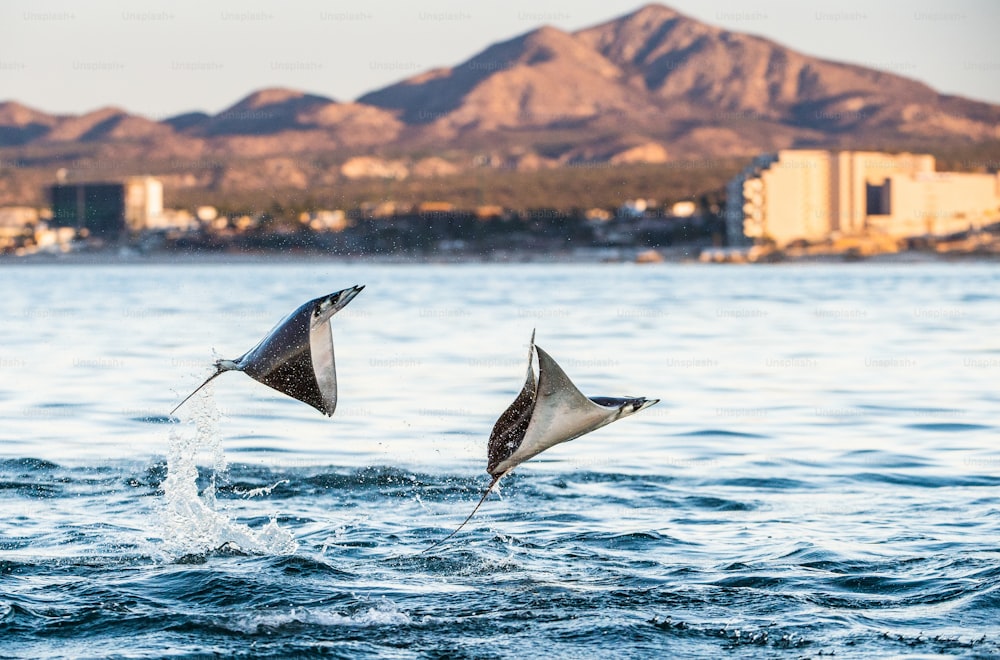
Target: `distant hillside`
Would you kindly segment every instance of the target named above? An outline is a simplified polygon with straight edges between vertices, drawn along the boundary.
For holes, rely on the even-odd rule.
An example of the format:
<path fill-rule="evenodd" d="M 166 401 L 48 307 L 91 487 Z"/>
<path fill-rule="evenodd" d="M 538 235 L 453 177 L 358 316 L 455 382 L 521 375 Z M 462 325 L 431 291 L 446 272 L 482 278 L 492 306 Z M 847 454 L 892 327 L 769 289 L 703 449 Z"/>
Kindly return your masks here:
<path fill-rule="evenodd" d="M 541 128 L 581 130 L 576 150 L 589 144 L 585 128 L 607 140 L 609 134 L 634 142 L 637 136 L 661 143 L 673 157 L 720 156 L 805 144 L 838 146 L 847 140 L 961 139 L 974 141 L 1000 138 L 1000 106 L 938 94 L 924 84 L 888 73 L 806 56 L 759 37 L 727 31 L 696 21 L 662 5 L 649 5 L 631 14 L 572 34 L 547 26 L 489 48 L 457 67 L 425 73 L 361 97 L 359 101 L 399 112 L 405 121 L 427 126 L 438 137 L 499 130 L 512 133 Z"/>
<path fill-rule="evenodd" d="M 0 104 L 0 160 L 18 165 L 0 169 L 0 203 L 16 202 L 40 175 L 64 166 L 75 178 L 97 178 L 135 170 L 168 175 L 168 186 L 231 193 L 263 187 L 308 190 L 366 177 L 395 179 L 445 176 L 481 168 L 533 171 L 582 164 L 618 165 L 735 158 L 792 146 L 941 148 L 989 143 L 1000 140 L 1000 106 L 939 94 L 922 83 L 885 72 L 810 57 L 759 37 L 722 30 L 655 3 L 603 24 L 572 33 L 546 26 L 491 46 L 457 66 L 424 72 L 346 103 L 290 89 L 260 89 L 218 114 L 190 113 L 157 122 L 110 107 L 77 116 L 53 116 L 12 101 Z"/>

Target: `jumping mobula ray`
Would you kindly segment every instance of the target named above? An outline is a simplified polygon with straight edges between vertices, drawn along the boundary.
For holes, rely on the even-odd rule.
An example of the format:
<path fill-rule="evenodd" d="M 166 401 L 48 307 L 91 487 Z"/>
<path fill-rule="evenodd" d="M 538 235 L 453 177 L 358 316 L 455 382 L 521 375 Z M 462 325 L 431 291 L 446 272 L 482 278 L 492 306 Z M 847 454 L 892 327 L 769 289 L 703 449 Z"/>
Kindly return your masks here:
<path fill-rule="evenodd" d="M 660 399 L 648 399 L 640 397 L 585 397 L 551 356 L 535 344 L 533 332 L 530 343 L 528 367 L 524 387 L 514 401 L 499 418 L 492 431 L 488 447 L 488 473 L 492 476 L 492 480 L 474 509 L 455 531 L 427 548 L 423 552 L 438 546 L 454 536 L 473 517 L 500 479 L 520 464 L 553 446 L 576 438 L 657 403 Z M 537 354 L 539 373 L 536 381 L 533 364 Z"/>
<path fill-rule="evenodd" d="M 172 410 L 171 415 L 198 391 L 225 371 L 241 371 L 267 386 L 312 406 L 327 416 L 333 416 L 337 401 L 337 384 L 330 318 L 347 304 L 364 288 L 362 284 L 308 301 L 283 319 L 252 349 L 236 360 L 219 359 L 215 363 L 216 371 Z"/>

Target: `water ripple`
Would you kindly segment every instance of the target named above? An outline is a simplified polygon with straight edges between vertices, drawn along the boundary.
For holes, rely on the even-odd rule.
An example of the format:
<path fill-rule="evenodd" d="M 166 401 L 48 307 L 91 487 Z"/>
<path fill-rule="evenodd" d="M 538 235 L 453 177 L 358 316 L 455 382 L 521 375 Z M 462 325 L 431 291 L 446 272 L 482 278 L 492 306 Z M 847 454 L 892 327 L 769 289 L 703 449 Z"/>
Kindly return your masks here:
<path fill-rule="evenodd" d="M 6 356 L 32 354 L 30 369 L 8 359 L 0 408 L 4 439 L 0 468 L 0 632 L 5 657 L 577 657 L 1000 656 L 1000 458 L 995 439 L 997 328 L 1000 272 L 993 264 L 953 267 L 767 267 L 748 269 L 669 267 L 474 265 L 421 268 L 328 261 L 305 265 L 62 267 L 7 268 L 2 298 Z M 422 553 L 468 515 L 486 484 L 486 443 L 494 418 L 515 396 L 524 374 L 524 345 L 532 329 L 588 395 L 659 395 L 662 405 L 547 452 L 506 477 L 469 524 L 447 544 Z M 219 379 L 172 418 L 164 415 L 203 378 L 214 353 L 238 354 L 296 302 L 357 280 L 369 286 L 335 326 L 342 402 L 332 421 L 246 378 Z M 37 325 L 37 300 L 75 323 Z M 443 315 L 435 299 L 469 314 Z"/>

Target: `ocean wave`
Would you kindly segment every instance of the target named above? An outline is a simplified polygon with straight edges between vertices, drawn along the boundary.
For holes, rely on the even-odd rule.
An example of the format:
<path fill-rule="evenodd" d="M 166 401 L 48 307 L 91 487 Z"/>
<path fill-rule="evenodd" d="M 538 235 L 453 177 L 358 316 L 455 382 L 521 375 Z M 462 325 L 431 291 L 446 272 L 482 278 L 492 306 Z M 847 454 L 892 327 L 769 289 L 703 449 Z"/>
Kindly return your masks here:
<path fill-rule="evenodd" d="M 414 618 L 384 597 L 373 605 L 367 606 L 356 606 L 351 612 L 327 611 L 308 608 L 294 608 L 284 611 L 241 615 L 223 619 L 223 625 L 236 632 L 251 634 L 269 634 L 287 628 L 298 628 L 321 629 L 325 627 L 334 627 L 347 626 L 359 628 L 405 626 L 414 624 Z"/>

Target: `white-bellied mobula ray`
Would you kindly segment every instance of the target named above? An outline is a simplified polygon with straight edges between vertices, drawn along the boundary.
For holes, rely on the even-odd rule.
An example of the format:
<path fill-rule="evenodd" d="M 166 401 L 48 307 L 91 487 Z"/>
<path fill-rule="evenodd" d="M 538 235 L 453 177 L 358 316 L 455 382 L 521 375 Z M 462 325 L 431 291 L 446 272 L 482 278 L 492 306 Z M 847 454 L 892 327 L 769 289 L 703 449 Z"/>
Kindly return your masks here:
<path fill-rule="evenodd" d="M 267 386 L 314 407 L 327 416 L 332 416 L 337 405 L 337 383 L 332 335 L 330 324 L 331 317 L 350 302 L 364 288 L 362 284 L 308 301 L 282 320 L 253 348 L 236 360 L 216 360 L 216 371 L 171 411 L 171 415 L 207 383 L 226 371 L 241 371 Z"/>
<path fill-rule="evenodd" d="M 529 360 L 525 383 L 520 393 L 495 424 L 489 441 L 487 472 L 492 476 L 492 480 L 474 509 L 455 531 L 427 548 L 423 552 L 442 544 L 456 534 L 470 520 L 502 478 L 520 464 L 554 445 L 574 439 L 655 404 L 660 400 L 638 397 L 585 397 L 551 356 L 535 344 L 533 332 L 530 343 Z M 539 371 L 536 379 L 533 365 L 536 355 Z"/>

